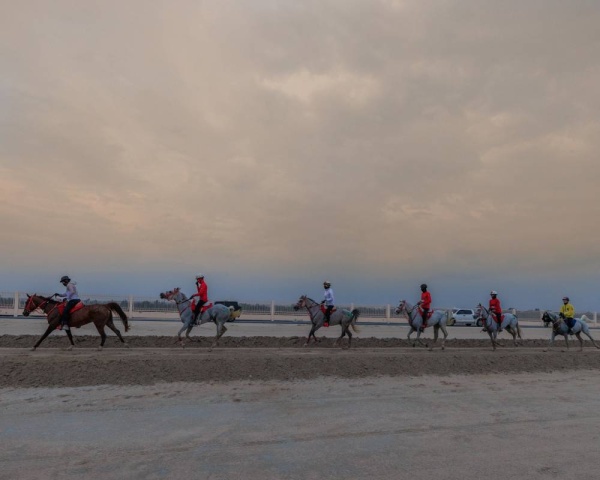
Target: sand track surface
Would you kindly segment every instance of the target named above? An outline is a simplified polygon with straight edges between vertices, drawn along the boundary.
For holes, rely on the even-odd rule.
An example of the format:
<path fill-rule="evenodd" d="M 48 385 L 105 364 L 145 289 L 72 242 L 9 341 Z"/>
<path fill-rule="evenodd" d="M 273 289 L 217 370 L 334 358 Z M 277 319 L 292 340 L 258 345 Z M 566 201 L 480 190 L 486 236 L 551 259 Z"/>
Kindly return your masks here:
<path fill-rule="evenodd" d="M 494 352 L 486 340 L 454 340 L 447 342 L 445 350 L 428 350 L 422 347 L 411 347 L 405 340 L 368 338 L 359 340 L 352 349 L 335 348 L 332 339 L 325 339 L 313 346 L 303 348 L 304 338 L 244 337 L 223 339 L 221 345 L 211 351 L 208 347 L 212 339 L 203 338 L 182 348 L 176 345 L 172 337 L 128 337 L 130 348 L 126 348 L 111 337 L 102 351 L 96 349 L 99 343 L 98 337 L 76 337 L 76 347 L 69 352 L 67 338 L 50 338 L 36 351 L 29 351 L 37 336 L 0 336 L 0 387 L 73 387 L 97 385 L 148 385 L 167 382 L 226 382 L 240 380 L 304 380 L 322 377 L 355 378 L 388 376 L 463 375 L 498 373 L 554 372 L 587 369 L 600 369 L 600 351 L 587 344 L 582 353 L 573 345 L 568 352 L 560 343 L 549 351 L 544 351 L 548 342 L 530 339 L 517 349 L 508 341 L 503 342 L 505 346 Z"/>

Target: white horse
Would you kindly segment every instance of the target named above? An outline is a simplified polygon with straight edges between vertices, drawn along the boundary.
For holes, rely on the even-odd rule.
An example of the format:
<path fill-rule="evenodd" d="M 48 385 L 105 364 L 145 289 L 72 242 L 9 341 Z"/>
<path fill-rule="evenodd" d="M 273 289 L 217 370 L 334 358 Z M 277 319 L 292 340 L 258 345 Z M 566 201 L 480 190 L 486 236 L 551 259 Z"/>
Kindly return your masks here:
<path fill-rule="evenodd" d="M 476 320 L 481 320 L 483 325 L 491 340 L 493 348 L 495 351 L 497 346 L 504 346 L 497 341 L 497 336 L 499 332 L 499 327 L 501 327 L 512 335 L 514 346 L 518 346 L 517 337 L 522 340 L 521 331 L 517 317 L 511 313 L 503 313 L 501 325 L 499 326 L 496 320 L 496 316 L 480 303 L 477 307 L 475 315 Z"/>
<path fill-rule="evenodd" d="M 549 347 L 553 346 L 555 337 L 558 335 L 563 335 L 568 350 L 569 344 L 568 339 L 569 329 L 566 323 L 559 315 L 547 311 L 542 314 L 543 322 L 552 322 L 552 332 L 551 339 L 549 343 Z M 580 342 L 580 351 L 583 351 L 583 340 L 580 333 L 584 333 L 591 341 L 596 348 L 600 349 L 590 334 L 590 329 L 586 322 L 590 319 L 583 315 L 580 319 L 575 318 L 574 326 L 571 329 L 571 334 L 574 334 Z"/>
<path fill-rule="evenodd" d="M 338 308 L 331 313 L 329 321 L 329 325 L 340 325 L 342 329 L 340 337 L 336 340 L 335 345 L 337 346 L 340 340 L 346 335 L 348 335 L 348 347 L 351 346 L 352 335 L 349 329 L 351 327 L 355 332 L 359 332 L 355 324 L 360 314 L 359 309 L 348 310 Z M 318 341 L 314 334 L 318 329 L 322 327 L 325 319 L 325 314 L 322 309 L 320 304 L 303 294 L 294 306 L 294 310 L 296 311 L 302 308 L 306 308 L 309 314 L 312 325 L 310 333 L 304 346 L 308 346 L 312 336 L 317 343 Z"/>
<path fill-rule="evenodd" d="M 217 333 L 211 349 L 218 345 L 219 338 L 228 330 L 224 324 L 231 319 L 234 311 L 233 305 L 229 307 L 219 304 L 215 304 L 211 306 L 198 316 L 197 321 L 193 323 L 193 313 L 191 307 L 191 301 L 180 290 L 180 288 L 174 288 L 173 290 L 161 293 L 160 298 L 174 301 L 177 306 L 183 326 L 178 332 L 178 340 L 183 348 L 185 345 L 181 335 L 184 330 L 186 331 L 186 338 L 192 341 L 194 341 L 189 335 L 195 324 L 200 325 L 210 321 L 215 322 L 217 329 Z"/>
<path fill-rule="evenodd" d="M 433 343 L 437 342 L 439 331 L 441 329 L 444 336 L 442 340 L 441 349 L 445 350 L 445 341 L 448 335 L 446 327 L 448 319 L 448 312 L 443 310 L 433 310 L 424 327 L 423 320 L 421 315 L 418 310 L 418 304 L 413 306 L 405 300 L 401 300 L 394 312 L 399 315 L 403 312 L 407 314 L 408 318 L 408 322 L 411 328 L 407 336 L 409 342 L 412 342 L 413 347 L 416 346 L 416 342 L 429 348 L 429 350 L 433 350 L 433 345 L 430 348 L 427 343 L 423 343 L 420 338 L 420 334 L 426 328 L 430 326 L 434 326 L 434 336 Z M 411 334 L 416 331 L 417 332 L 416 341 L 411 340 Z"/>

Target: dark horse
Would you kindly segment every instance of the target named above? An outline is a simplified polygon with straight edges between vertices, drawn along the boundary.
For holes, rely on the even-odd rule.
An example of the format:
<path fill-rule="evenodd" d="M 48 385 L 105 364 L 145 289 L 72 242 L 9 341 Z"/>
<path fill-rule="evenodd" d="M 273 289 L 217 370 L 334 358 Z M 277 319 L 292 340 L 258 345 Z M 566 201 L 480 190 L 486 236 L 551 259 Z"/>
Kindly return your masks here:
<path fill-rule="evenodd" d="M 101 343 L 99 349 L 103 347 L 107 336 L 104 330 L 105 325 L 117 335 L 121 342 L 127 345 L 120 333 L 113 322 L 113 317 L 112 312 L 115 311 L 121 318 L 125 327 L 126 333 L 129 329 L 128 320 L 126 315 L 120 306 L 116 302 L 112 302 L 105 304 L 87 305 L 69 315 L 69 323 L 70 327 L 78 328 L 89 323 L 94 323 L 101 337 Z M 40 309 L 47 315 L 48 328 L 31 350 L 35 350 L 50 333 L 60 325 L 60 320 L 59 307 L 60 303 L 50 298 L 35 294 L 33 295 L 27 295 L 28 299 L 23 311 L 23 315 L 27 316 L 35 310 Z M 71 349 L 74 345 L 73 338 L 70 329 L 65 329 L 71 344 Z"/>

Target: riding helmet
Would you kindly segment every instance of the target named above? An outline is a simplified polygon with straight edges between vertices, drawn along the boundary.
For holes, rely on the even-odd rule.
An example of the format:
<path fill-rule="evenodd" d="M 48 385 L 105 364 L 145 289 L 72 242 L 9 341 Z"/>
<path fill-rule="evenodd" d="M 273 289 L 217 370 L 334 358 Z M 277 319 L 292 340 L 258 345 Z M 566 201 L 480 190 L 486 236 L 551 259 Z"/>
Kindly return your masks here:
<path fill-rule="evenodd" d="M 493 290 L 490 292 L 490 295 L 495 295 L 493 296 L 497 295 L 497 291 Z"/>
<path fill-rule="evenodd" d="M 427 284 L 421 284 L 420 287 L 422 289 L 426 289 L 428 288 Z"/>
<path fill-rule="evenodd" d="M 199 274 L 196 276 L 196 280 L 203 279 L 204 277 L 204 275 L 203 274 Z"/>
<path fill-rule="evenodd" d="M 566 302 L 570 301 L 569 297 L 566 296 L 561 299 L 564 301 L 568 301 Z"/>
<path fill-rule="evenodd" d="M 60 283 L 69 282 L 72 280 L 66 275 L 64 276 L 62 276 L 60 280 Z"/>
<path fill-rule="evenodd" d="M 325 282 L 323 284 L 325 288 L 327 288 L 331 287 L 331 282 L 327 281 L 323 281 Z"/>

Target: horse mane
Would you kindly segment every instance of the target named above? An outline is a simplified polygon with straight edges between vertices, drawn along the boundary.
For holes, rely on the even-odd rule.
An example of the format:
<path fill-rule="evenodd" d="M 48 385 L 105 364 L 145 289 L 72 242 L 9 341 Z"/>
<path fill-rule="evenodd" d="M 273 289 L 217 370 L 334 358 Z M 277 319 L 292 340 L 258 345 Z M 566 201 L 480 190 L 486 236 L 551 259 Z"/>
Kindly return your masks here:
<path fill-rule="evenodd" d="M 39 297 L 49 302 L 56 303 L 61 303 L 55 300 L 51 297 L 46 297 L 42 295 L 37 295 L 39 294 L 35 293 L 32 296 L 32 297 L 35 296 Z"/>

